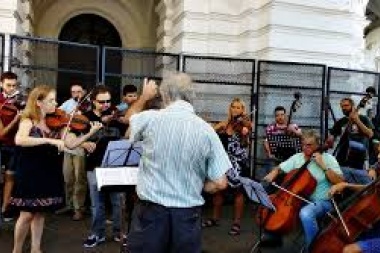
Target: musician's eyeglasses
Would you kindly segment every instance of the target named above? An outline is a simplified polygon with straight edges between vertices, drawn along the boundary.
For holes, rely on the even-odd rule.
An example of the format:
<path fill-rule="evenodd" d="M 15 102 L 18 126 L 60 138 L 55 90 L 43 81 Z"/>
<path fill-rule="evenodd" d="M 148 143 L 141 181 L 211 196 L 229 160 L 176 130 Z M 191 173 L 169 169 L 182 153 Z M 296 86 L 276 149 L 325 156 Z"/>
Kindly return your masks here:
<path fill-rule="evenodd" d="M 111 103 L 111 100 L 95 100 L 100 104 Z"/>

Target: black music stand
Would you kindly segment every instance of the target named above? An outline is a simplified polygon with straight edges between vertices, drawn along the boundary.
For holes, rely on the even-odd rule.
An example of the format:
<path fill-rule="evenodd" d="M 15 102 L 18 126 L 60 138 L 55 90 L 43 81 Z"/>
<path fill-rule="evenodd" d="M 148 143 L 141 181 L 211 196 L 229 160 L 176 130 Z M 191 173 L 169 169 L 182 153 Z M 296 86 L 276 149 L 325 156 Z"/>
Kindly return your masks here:
<path fill-rule="evenodd" d="M 138 166 L 140 161 L 142 150 L 141 143 L 132 143 L 127 140 L 121 140 L 119 141 L 112 141 L 108 143 L 107 149 L 103 158 L 102 167 L 134 167 Z M 125 211 L 126 195 L 130 190 L 130 186 L 122 185 L 117 185 L 113 186 L 110 186 L 111 191 L 121 192 L 121 199 L 120 197 L 122 211 L 121 228 L 120 253 L 129 253 L 127 246 L 127 242 L 125 234 Z M 129 232 L 131 224 L 132 217 L 132 213 L 134 205 L 132 200 L 128 213 L 128 226 L 127 232 Z"/>
<path fill-rule="evenodd" d="M 271 134 L 267 136 L 267 138 L 272 154 L 274 154 L 276 158 L 283 161 L 287 159 L 291 156 L 297 153 L 301 152 L 301 138 L 296 136 L 292 136 L 287 134 Z"/>
<path fill-rule="evenodd" d="M 254 202 L 272 211 L 275 211 L 276 209 L 269 197 L 263 186 L 259 183 L 251 179 L 244 177 L 240 177 L 239 179 L 242 184 L 244 189 L 246 192 L 248 197 Z M 259 216 L 259 239 L 252 247 L 250 252 L 253 253 L 258 248 L 260 253 L 261 252 L 260 245 L 261 245 L 262 235 L 262 216 L 260 211 Z"/>

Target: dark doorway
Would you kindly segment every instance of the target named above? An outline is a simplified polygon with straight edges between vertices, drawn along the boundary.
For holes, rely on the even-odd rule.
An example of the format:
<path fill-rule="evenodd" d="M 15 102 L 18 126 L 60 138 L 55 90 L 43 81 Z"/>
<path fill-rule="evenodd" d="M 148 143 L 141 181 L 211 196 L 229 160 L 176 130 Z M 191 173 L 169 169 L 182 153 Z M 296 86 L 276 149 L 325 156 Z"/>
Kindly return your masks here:
<path fill-rule="evenodd" d="M 69 88 L 72 83 L 81 83 L 89 90 L 99 82 L 99 78 L 102 72 L 102 66 L 101 61 L 102 57 L 102 47 L 106 46 L 117 47 L 121 47 L 122 43 L 118 32 L 110 22 L 100 16 L 92 14 L 81 14 L 69 20 L 63 27 L 59 36 L 59 41 L 66 41 L 75 42 L 83 44 L 89 44 L 98 46 L 96 47 L 63 44 L 59 44 L 58 65 L 60 69 L 57 81 L 58 102 L 61 103 L 70 97 L 70 92 Z M 121 73 L 121 57 L 111 62 L 107 62 L 107 69 L 115 73 Z M 120 87 L 112 87 L 112 94 L 114 98 L 118 100 L 120 96 Z"/>

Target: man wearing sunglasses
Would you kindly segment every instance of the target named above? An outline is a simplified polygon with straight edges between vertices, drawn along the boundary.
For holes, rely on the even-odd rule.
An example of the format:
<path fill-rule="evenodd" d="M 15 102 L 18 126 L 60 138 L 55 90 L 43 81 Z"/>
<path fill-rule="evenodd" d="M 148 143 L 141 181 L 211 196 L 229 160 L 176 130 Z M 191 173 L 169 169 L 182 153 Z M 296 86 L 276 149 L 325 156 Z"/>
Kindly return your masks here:
<path fill-rule="evenodd" d="M 83 245 L 84 247 L 89 248 L 94 247 L 101 243 L 105 242 L 106 234 L 106 226 L 105 203 L 106 194 L 110 195 L 112 207 L 112 214 L 113 226 L 112 230 L 113 234 L 113 241 L 120 242 L 120 223 L 121 219 L 120 204 L 120 193 L 114 192 L 108 192 L 98 191 L 94 168 L 100 166 L 108 144 L 110 141 L 119 140 L 126 130 L 126 125 L 122 123 L 116 115 L 116 109 L 112 111 L 111 104 L 111 94 L 108 88 L 104 85 L 100 85 L 95 88 L 91 94 L 92 110 L 84 114 L 90 121 L 97 121 L 103 123 L 104 127 L 88 141 L 91 141 L 87 149 L 88 153 L 86 161 L 86 165 L 88 185 L 90 193 L 92 216 L 91 234 L 88 236 Z"/>

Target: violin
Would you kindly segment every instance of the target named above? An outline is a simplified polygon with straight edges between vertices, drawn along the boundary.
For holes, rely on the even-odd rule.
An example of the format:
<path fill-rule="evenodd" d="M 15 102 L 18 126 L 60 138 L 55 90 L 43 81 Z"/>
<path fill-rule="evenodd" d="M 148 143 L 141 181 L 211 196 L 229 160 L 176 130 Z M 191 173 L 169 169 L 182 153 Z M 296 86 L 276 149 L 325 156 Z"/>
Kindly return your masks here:
<path fill-rule="evenodd" d="M 46 116 L 45 120 L 47 125 L 50 129 L 57 130 L 61 129 L 65 127 L 70 127 L 72 130 L 82 132 L 87 130 L 90 124 L 89 120 L 86 116 L 77 114 L 71 116 L 65 113 L 64 111 L 60 109 L 56 109 L 54 113 L 48 114 Z"/>
<path fill-rule="evenodd" d="M 9 104 L 2 104 L 0 108 L 0 114 L 1 116 L 14 117 L 18 114 L 19 110 L 15 105 Z"/>
<path fill-rule="evenodd" d="M 15 92 L 15 93 L 11 95 L 6 97 L 5 101 L 0 106 L 0 115 L 10 117 L 14 117 L 18 114 L 20 110 L 24 109 L 26 104 L 26 98 L 18 91 Z"/>
<path fill-rule="evenodd" d="M 350 198 L 347 202 L 351 202 L 351 205 L 342 212 L 342 217 L 346 225 L 348 232 L 345 231 L 343 224 L 334 219 L 319 235 L 314 241 L 311 246 L 311 253 L 339 253 L 343 252 L 343 248 L 347 245 L 355 242 L 358 237 L 364 232 L 372 228 L 374 224 L 380 221 L 380 179 L 375 180 L 361 191 Z"/>
<path fill-rule="evenodd" d="M 276 212 L 270 212 L 268 209 L 260 207 L 259 212 L 265 230 L 272 232 L 284 234 L 290 232 L 296 225 L 299 219 L 298 218 L 299 212 L 303 204 L 302 200 L 280 189 L 276 194 L 269 195 L 273 204 L 276 208 Z M 316 179 L 312 176 L 307 167 L 311 160 L 307 160 L 300 168 L 287 173 L 281 186 L 293 194 L 302 196 L 303 197 L 308 197 L 313 193 L 316 187 L 317 183 Z"/>

